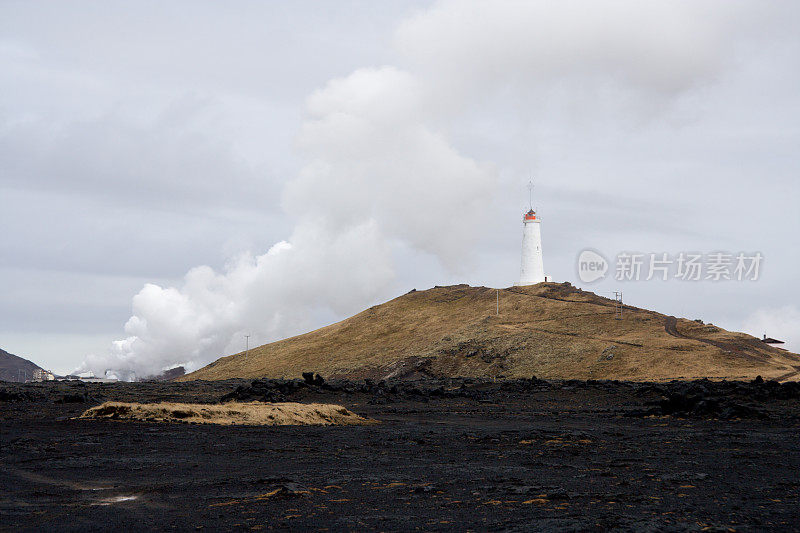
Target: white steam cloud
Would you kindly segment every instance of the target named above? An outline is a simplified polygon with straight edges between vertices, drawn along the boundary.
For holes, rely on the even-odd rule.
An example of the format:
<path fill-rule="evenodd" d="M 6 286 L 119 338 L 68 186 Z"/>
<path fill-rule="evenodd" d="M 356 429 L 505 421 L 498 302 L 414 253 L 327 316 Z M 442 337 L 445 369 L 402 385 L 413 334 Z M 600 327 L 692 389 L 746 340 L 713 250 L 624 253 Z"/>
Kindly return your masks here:
<path fill-rule="evenodd" d="M 313 313 L 327 309 L 339 316 L 356 311 L 385 292 L 394 280 L 391 249 L 393 241 L 436 256 L 444 265 L 453 265 L 469 251 L 470 243 L 479 236 L 486 213 L 477 207 L 494 189 L 494 172 L 457 153 L 442 136 L 422 123 L 422 90 L 411 74 L 390 68 L 360 70 L 345 78 L 334 80 L 308 99 L 308 118 L 299 134 L 298 145 L 308 161 L 297 177 L 285 186 L 284 203 L 286 213 L 302 220 L 287 242 L 278 243 L 265 254 L 255 257 L 246 254 L 231 261 L 221 274 L 204 265 L 190 270 L 180 288 L 147 285 L 133 299 L 133 315 L 124 327 L 128 338 L 115 342 L 109 355 L 87 357 L 77 372 L 90 371 L 102 375 L 108 370 L 121 377 L 153 375 L 170 366 L 184 362 L 191 371 L 226 353 L 241 351 L 243 334 L 251 334 L 253 344 L 273 341 L 311 326 Z"/>
<path fill-rule="evenodd" d="M 442 134 L 431 129 L 424 124 L 425 92 L 421 83 L 410 74 L 391 67 L 358 70 L 346 78 L 331 81 L 326 88 L 309 97 L 309 118 L 303 126 L 298 145 L 308 161 L 298 177 L 287 185 L 283 201 L 286 211 L 310 218 L 318 218 L 328 227 L 336 231 L 367 218 L 377 221 L 384 235 L 436 256 L 445 264 L 453 266 L 466 253 L 487 216 L 483 205 L 494 189 L 495 179 L 493 170 L 461 155 L 452 148 Z"/>
<path fill-rule="evenodd" d="M 269 341 L 301 330 L 309 324 L 309 315 L 315 310 L 325 306 L 337 314 L 353 313 L 362 302 L 371 298 L 393 278 L 388 251 L 375 223 L 370 221 L 333 234 L 318 225 L 301 225 L 294 232 L 289 242 L 279 242 L 266 253 L 256 257 L 246 254 L 233 259 L 220 274 L 205 266 L 195 267 L 187 273 L 180 288 L 164 288 L 148 283 L 133 299 L 133 315 L 124 326 L 127 338 L 115 342 L 109 355 L 87 357 L 78 371 L 90 370 L 101 376 L 107 369 L 122 378 L 158 374 L 164 367 L 185 362 L 190 370 L 197 368 L 224 354 L 241 351 L 243 335 L 252 334 L 253 343 Z"/>
<path fill-rule="evenodd" d="M 252 334 L 251 345 L 275 340 L 313 325 L 312 316 L 322 308 L 341 317 L 386 294 L 394 280 L 392 249 L 397 245 L 434 256 L 449 270 L 457 267 L 481 238 L 498 178 L 492 166 L 478 163 L 454 149 L 446 130 L 456 112 L 485 107 L 484 95 L 508 90 L 519 94 L 537 87 L 563 87 L 566 79 L 594 89 L 608 82 L 648 99 L 676 94 L 716 75 L 743 16 L 738 4 L 610 2 L 442 2 L 401 24 L 395 37 L 396 46 L 407 67 L 364 68 L 331 82 L 308 98 L 306 118 L 296 143 L 305 163 L 299 174 L 285 185 L 282 204 L 287 215 L 301 221 L 287 241 L 276 244 L 264 255 L 236 257 L 219 273 L 203 265 L 188 272 L 181 287 L 164 288 L 148 284 L 133 298 L 133 315 L 124 327 L 128 338 L 116 342 L 108 355 L 87 357 L 78 370 L 144 376 L 182 362 L 192 370 L 224 354 L 241 351 L 243 334 Z"/>

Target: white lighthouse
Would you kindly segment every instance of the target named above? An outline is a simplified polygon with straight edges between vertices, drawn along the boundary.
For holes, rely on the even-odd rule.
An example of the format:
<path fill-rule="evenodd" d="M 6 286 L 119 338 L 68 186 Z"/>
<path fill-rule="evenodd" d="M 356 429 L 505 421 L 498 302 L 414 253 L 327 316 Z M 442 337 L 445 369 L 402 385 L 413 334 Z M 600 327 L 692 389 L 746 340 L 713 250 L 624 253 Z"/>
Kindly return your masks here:
<path fill-rule="evenodd" d="M 523 217 L 523 232 L 522 249 L 521 270 L 520 281 L 515 285 L 530 285 L 546 281 L 543 266 L 543 260 L 541 240 L 541 219 L 531 207 L 530 209 Z"/>

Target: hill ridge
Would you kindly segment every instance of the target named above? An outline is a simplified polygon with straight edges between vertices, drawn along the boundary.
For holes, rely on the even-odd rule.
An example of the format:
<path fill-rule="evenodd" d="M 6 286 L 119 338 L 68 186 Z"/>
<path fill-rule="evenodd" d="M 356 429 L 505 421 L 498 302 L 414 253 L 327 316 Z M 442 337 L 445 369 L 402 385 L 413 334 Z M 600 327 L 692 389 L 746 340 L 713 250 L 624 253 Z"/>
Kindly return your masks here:
<path fill-rule="evenodd" d="M 419 291 L 414 290 L 325 327 L 251 349 L 247 355 L 240 353 L 222 358 L 180 380 L 270 377 L 293 378 L 309 370 L 328 378 L 374 379 L 428 377 L 482 377 L 507 378 L 535 376 L 552 379 L 619 379 L 645 381 L 706 378 L 727 379 L 752 379 L 759 375 L 771 379 L 796 377 L 800 368 L 800 356 L 768 345 L 749 335 L 628 305 L 624 306 L 621 320 L 616 318 L 615 301 L 564 283 L 541 283 L 536 285 L 498 289 L 460 284 Z M 497 294 L 500 300 L 500 315 L 495 312 Z"/>
<path fill-rule="evenodd" d="M 17 382 L 32 378 L 33 371 L 40 368 L 40 367 L 31 361 L 16 355 L 10 353 L 0 348 L 0 381 L 6 381 Z"/>

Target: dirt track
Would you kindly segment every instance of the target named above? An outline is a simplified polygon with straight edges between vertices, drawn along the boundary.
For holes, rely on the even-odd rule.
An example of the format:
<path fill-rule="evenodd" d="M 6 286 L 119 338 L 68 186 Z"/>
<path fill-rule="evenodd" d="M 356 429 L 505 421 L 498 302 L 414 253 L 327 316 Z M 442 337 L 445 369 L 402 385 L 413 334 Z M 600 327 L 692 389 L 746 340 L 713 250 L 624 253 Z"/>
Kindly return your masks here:
<path fill-rule="evenodd" d="M 657 384 L 520 380 L 504 383 L 449 381 L 404 384 L 344 383 L 330 385 L 308 379 L 309 383 L 264 381 L 166 384 L 0 386 L 2 453 L 0 512 L 4 529 L 54 530 L 119 529 L 254 529 L 407 530 L 417 528 L 439 530 L 699 530 L 705 528 L 748 530 L 800 530 L 800 456 L 798 387 L 793 384 L 716 384 L 708 382 Z M 380 425 L 348 427 L 228 427 L 71 419 L 102 400 L 215 402 L 225 396 L 232 399 L 288 399 L 292 401 L 339 403 L 360 414 L 383 421 Z"/>
<path fill-rule="evenodd" d="M 754 361 L 760 362 L 768 360 L 763 356 L 756 356 L 745 352 L 738 346 L 733 344 L 695 336 L 691 336 L 680 333 L 677 328 L 677 318 L 673 316 L 667 316 L 665 320 L 665 331 L 672 336 L 678 338 L 695 340 L 718 348 L 726 352 Z M 784 376 L 780 379 L 786 379 Z"/>

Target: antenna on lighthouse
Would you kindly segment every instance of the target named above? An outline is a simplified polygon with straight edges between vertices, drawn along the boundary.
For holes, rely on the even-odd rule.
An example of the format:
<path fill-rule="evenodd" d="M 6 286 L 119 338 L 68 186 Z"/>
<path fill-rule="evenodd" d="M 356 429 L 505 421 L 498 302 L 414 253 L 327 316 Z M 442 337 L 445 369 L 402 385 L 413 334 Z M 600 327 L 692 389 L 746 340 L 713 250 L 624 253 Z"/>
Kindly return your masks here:
<path fill-rule="evenodd" d="M 532 191 L 534 187 L 534 186 L 531 179 L 528 184 L 529 192 L 529 207 L 531 211 L 532 209 Z"/>

